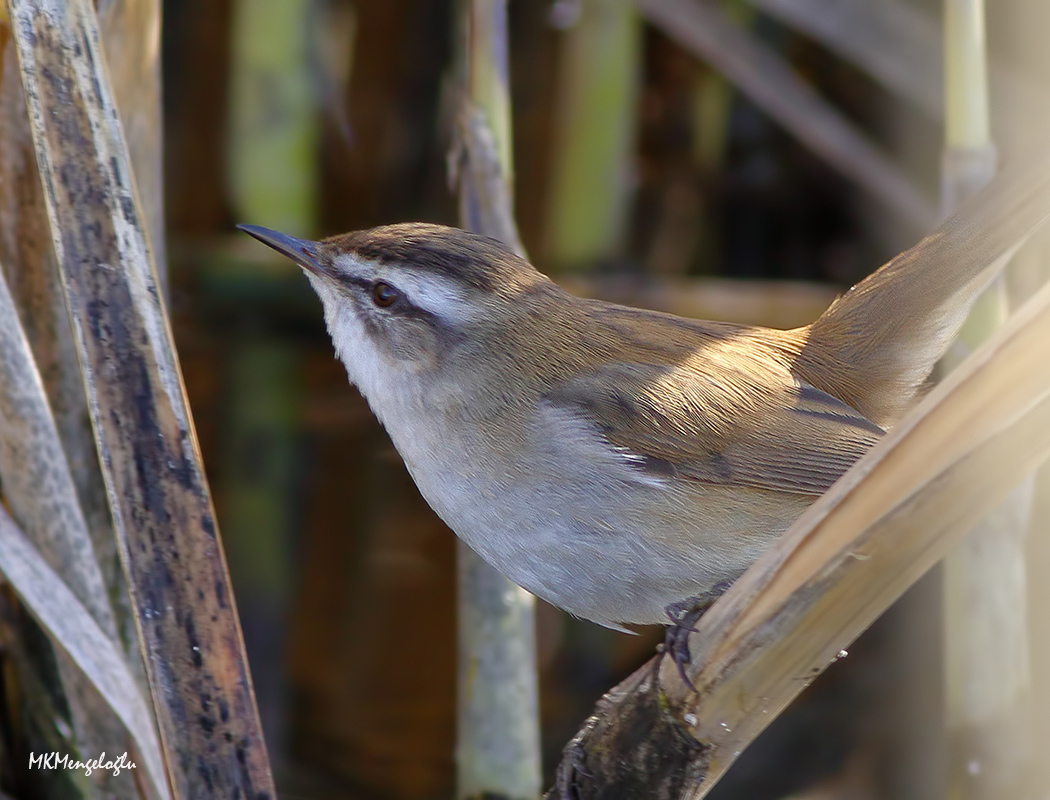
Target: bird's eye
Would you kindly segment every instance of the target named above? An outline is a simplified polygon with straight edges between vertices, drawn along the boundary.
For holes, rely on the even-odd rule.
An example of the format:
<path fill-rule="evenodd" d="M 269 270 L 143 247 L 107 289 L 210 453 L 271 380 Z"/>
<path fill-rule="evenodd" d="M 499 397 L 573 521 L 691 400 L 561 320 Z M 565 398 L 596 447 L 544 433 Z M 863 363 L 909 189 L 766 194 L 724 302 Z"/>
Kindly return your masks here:
<path fill-rule="evenodd" d="M 380 307 L 390 307 L 398 298 L 398 293 L 396 289 L 388 284 L 383 282 L 378 282 L 372 288 L 372 298 L 375 304 Z"/>

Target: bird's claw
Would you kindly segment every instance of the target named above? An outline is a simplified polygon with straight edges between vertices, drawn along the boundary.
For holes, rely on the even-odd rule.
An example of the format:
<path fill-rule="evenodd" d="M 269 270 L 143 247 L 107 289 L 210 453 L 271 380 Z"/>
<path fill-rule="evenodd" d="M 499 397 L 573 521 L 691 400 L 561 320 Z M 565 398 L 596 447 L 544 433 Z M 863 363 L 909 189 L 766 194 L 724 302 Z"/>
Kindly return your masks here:
<path fill-rule="evenodd" d="M 700 596 L 694 596 L 665 606 L 665 612 L 671 624 L 666 628 L 662 652 L 667 653 L 673 660 L 683 681 L 694 693 L 698 690 L 687 675 L 686 669 L 691 662 L 691 654 L 689 646 L 689 634 L 698 632 L 695 625 L 723 592 L 727 590 L 731 582 L 722 582 Z"/>

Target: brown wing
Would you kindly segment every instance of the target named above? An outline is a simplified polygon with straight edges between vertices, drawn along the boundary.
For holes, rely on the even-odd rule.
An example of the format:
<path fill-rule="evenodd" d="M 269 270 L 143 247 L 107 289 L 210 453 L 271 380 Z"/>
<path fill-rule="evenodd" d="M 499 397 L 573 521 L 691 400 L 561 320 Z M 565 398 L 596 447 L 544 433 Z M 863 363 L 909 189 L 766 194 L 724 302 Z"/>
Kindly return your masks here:
<path fill-rule="evenodd" d="M 557 386 L 546 397 L 546 401 L 594 424 L 607 443 L 623 452 L 633 466 L 655 477 L 677 477 L 724 485 L 738 485 L 817 496 L 831 486 L 884 432 L 846 404 L 813 387 L 796 381 L 787 370 L 773 363 L 760 372 L 737 369 L 722 362 L 703 366 L 613 363 Z"/>

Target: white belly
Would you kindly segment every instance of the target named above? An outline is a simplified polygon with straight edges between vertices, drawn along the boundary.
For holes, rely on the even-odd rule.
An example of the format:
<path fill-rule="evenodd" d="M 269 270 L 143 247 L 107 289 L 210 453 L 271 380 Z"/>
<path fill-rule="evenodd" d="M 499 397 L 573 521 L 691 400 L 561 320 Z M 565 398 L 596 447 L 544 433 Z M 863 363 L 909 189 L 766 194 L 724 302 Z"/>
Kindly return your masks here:
<path fill-rule="evenodd" d="M 534 432 L 512 458 L 494 458 L 495 447 L 481 447 L 446 430 L 433 436 L 429 424 L 388 425 L 392 438 L 426 501 L 451 528 L 497 570 L 531 592 L 570 613 L 604 625 L 666 623 L 665 606 L 706 591 L 719 582 L 735 579 L 808 505 L 807 498 L 742 488 L 665 482 L 642 475 L 603 442 L 559 419 L 552 432 L 549 424 Z M 579 470 L 565 470 L 564 464 L 579 464 Z"/>

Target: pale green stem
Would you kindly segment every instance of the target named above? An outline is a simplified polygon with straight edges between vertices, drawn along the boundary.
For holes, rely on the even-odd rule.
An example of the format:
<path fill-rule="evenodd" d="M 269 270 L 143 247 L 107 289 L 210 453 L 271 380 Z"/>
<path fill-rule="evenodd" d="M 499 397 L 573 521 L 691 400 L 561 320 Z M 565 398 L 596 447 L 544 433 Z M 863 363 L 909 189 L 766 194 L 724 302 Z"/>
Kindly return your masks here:
<path fill-rule="evenodd" d="M 468 25 L 469 49 L 468 71 L 469 95 L 474 105 L 482 110 L 495 142 L 499 166 L 509 194 L 513 197 L 513 161 L 510 94 L 509 89 L 509 56 L 506 32 L 507 22 L 506 0 L 471 1 Z"/>
<path fill-rule="evenodd" d="M 239 0 L 234 4 L 230 88 L 229 180 L 236 213 L 245 221 L 262 224 L 302 237 L 313 233 L 318 193 L 317 145 L 319 137 L 316 92 L 310 69 L 310 0 Z"/>
<path fill-rule="evenodd" d="M 623 241 L 629 205 L 639 85 L 642 25 L 637 11 L 629 0 L 583 0 L 581 18 L 563 35 L 561 67 L 559 71 L 554 160 L 551 195 L 546 223 L 548 261 L 563 267 L 587 266 L 616 255 Z"/>
<path fill-rule="evenodd" d="M 948 148 L 984 148 L 991 142 L 988 94 L 987 67 L 983 0 L 945 0 L 945 63 L 946 143 Z"/>
<path fill-rule="evenodd" d="M 510 800 L 530 800 L 539 796 L 541 776 L 533 597 L 503 577 L 461 541 L 458 552 L 458 611 L 457 796 L 461 800 L 488 797 Z M 459 171 L 463 224 L 521 250 L 513 220 L 511 130 L 506 0 L 468 0 L 463 9 L 467 15 L 467 92 L 460 120 L 461 149 Z"/>
<path fill-rule="evenodd" d="M 945 706 L 948 759 L 947 794 L 954 800 L 990 800 L 994 798 L 1030 796 L 1034 771 L 1024 543 L 1032 501 L 1032 479 L 1027 480 L 981 522 L 944 561 Z M 983 0 L 945 0 L 945 145 L 942 179 L 942 207 L 946 214 L 983 187 L 995 175 L 996 149 L 991 141 Z M 988 288 L 971 311 L 955 345 L 942 362 L 947 369 L 954 368 L 1001 325 L 1008 313 L 1005 285 L 1001 277 Z"/>

